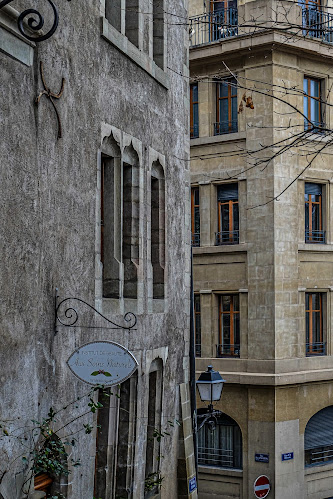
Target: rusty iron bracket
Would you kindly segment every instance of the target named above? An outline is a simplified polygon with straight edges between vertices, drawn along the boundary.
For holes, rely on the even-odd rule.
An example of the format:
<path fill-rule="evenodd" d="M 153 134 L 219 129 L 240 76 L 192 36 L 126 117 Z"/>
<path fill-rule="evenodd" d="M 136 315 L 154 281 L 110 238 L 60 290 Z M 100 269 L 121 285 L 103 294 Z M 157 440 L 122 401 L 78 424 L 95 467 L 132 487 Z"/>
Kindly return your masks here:
<path fill-rule="evenodd" d="M 53 99 L 59 99 L 62 95 L 64 90 L 65 78 L 62 78 L 61 88 L 59 92 L 57 94 L 51 91 L 51 89 L 46 85 L 43 68 L 43 63 L 41 60 L 40 65 L 40 71 L 41 79 L 43 84 L 44 90 L 36 97 L 35 102 L 38 105 L 42 96 L 44 95 L 49 98 L 56 114 L 58 125 L 58 133 L 57 137 L 58 139 L 62 137 L 62 129 L 60 117 L 56 107 Z"/>

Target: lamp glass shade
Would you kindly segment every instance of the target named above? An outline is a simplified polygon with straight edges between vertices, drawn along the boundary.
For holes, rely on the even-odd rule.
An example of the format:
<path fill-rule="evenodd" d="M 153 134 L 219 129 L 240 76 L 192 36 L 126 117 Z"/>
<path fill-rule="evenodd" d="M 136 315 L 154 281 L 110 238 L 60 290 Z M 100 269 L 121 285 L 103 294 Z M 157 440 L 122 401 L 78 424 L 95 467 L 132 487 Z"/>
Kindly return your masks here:
<path fill-rule="evenodd" d="M 208 383 L 197 383 L 197 386 L 201 400 L 210 402 L 211 400 L 211 383 L 207 382 Z"/>
<path fill-rule="evenodd" d="M 212 395 L 212 401 L 216 401 L 220 400 L 224 382 L 221 379 L 221 382 L 217 383 L 213 383 L 211 387 Z"/>
<path fill-rule="evenodd" d="M 220 400 L 222 391 L 223 385 L 225 381 L 222 377 L 218 371 L 214 371 L 212 366 L 208 366 L 207 371 L 202 373 L 196 383 L 199 393 L 201 400 L 212 403 L 214 401 Z"/>

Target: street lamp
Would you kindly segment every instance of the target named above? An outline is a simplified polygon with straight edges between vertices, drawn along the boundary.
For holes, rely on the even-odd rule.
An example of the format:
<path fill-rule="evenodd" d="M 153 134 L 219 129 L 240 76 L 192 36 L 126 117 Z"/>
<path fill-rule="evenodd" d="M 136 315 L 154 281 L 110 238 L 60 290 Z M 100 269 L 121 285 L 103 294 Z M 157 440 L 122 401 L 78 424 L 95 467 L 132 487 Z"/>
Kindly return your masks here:
<path fill-rule="evenodd" d="M 203 427 L 205 423 L 209 424 L 212 431 L 214 430 L 217 422 L 217 417 L 223 414 L 218 410 L 214 410 L 213 406 L 213 402 L 220 400 L 224 383 L 226 382 L 222 377 L 219 372 L 214 370 L 212 365 L 209 365 L 206 371 L 201 374 L 196 382 L 200 397 L 202 401 L 206 402 L 210 402 L 208 406 L 208 413 L 198 415 L 197 418 L 204 418 L 198 429 L 199 430 Z"/>

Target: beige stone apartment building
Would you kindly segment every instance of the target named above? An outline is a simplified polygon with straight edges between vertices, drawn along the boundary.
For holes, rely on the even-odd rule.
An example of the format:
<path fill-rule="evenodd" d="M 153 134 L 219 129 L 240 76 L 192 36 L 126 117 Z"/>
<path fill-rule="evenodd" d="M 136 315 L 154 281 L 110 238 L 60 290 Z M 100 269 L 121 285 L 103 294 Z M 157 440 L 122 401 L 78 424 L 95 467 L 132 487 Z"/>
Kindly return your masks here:
<path fill-rule="evenodd" d="M 267 497 L 282 499 L 330 499 L 333 495 L 333 339 L 332 304 L 333 278 L 333 158 L 332 141 L 333 14 L 329 7 L 317 3 L 277 2 L 272 0 L 203 2 L 192 0 L 190 4 L 190 40 L 192 232 L 197 376 L 210 364 L 226 378 L 221 400 L 213 406 L 223 412 L 213 433 L 206 425 L 198 434 L 199 494 L 200 499 L 254 498 L 254 481 L 262 474 L 269 478 L 271 489 Z M 204 410 L 205 404 L 198 399 L 198 409 Z"/>

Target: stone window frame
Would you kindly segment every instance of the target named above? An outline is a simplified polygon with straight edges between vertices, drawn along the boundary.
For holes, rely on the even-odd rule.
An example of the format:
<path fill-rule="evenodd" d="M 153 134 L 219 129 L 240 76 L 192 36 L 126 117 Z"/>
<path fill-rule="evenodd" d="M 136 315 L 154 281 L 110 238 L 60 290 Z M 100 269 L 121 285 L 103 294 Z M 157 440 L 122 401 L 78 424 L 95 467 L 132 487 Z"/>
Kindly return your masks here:
<path fill-rule="evenodd" d="M 125 0 L 118 0 L 122 14 L 120 17 L 120 21 L 116 27 L 111 24 L 107 18 L 106 0 L 100 0 L 101 32 L 101 36 L 110 43 L 116 47 L 125 55 L 145 71 L 166 89 L 170 87 L 169 77 L 166 72 L 167 66 L 167 26 L 164 20 L 164 0 L 153 0 L 157 2 L 162 2 L 162 9 L 155 15 L 153 11 L 153 2 L 150 0 L 131 0 L 131 5 L 138 5 L 138 30 L 136 40 L 136 44 L 133 43 L 134 35 L 127 30 L 127 37 L 126 34 L 125 11 Z M 162 38 L 162 58 L 154 52 L 156 44 L 153 41 Z M 146 25 L 149 32 L 146 37 L 149 41 L 145 41 L 143 33 Z M 154 15 L 158 16 L 157 23 L 151 22 Z M 159 22 L 161 12 L 163 17 L 162 24 L 162 29 Z M 155 24 L 159 27 L 159 31 L 155 34 L 154 29 Z"/>
<path fill-rule="evenodd" d="M 328 356 L 328 297 L 327 290 L 323 291 L 316 288 L 314 289 L 306 289 L 304 294 L 305 308 L 304 306 L 305 314 L 305 356 L 307 357 Z M 308 334 L 310 339 L 311 336 L 312 338 L 313 330 L 307 331 L 307 323 L 306 319 L 307 313 L 307 308 L 306 303 L 307 299 L 307 295 L 309 295 L 309 306 L 311 305 L 312 299 L 313 294 L 319 295 L 320 300 L 320 307 L 318 311 L 320 315 L 321 331 L 321 342 L 322 346 L 313 347 L 314 344 L 319 342 L 312 342 L 308 341 Z M 317 311 L 311 306 L 309 311 L 313 313 Z M 310 315 L 309 322 L 309 326 L 312 322 L 312 318 Z M 311 345 L 308 349 L 307 344 Z"/>
<path fill-rule="evenodd" d="M 147 253 L 148 269 L 148 313 L 156 313 L 165 312 L 167 307 L 168 271 L 167 257 L 168 253 L 166 250 L 167 246 L 167 213 L 166 209 L 167 189 L 166 160 L 165 156 L 149 146 L 148 159 L 149 168 L 147 170 L 146 183 L 147 181 L 147 203 L 149 211 L 147 213 L 147 245 L 146 249 Z M 164 297 L 154 297 L 154 271 L 152 259 L 152 214 L 151 210 L 152 198 L 152 179 L 158 180 L 159 196 L 159 215 L 160 231 L 159 254 L 160 266 L 163 270 L 164 278 Z"/>
<path fill-rule="evenodd" d="M 144 286 L 142 269 L 144 248 L 140 243 L 143 239 L 144 228 L 143 223 L 144 199 L 144 178 L 143 147 L 141 141 L 109 124 L 103 122 L 101 133 L 101 142 L 98 154 L 97 173 L 96 217 L 96 236 L 95 241 L 96 263 L 96 292 L 95 294 L 96 304 L 105 315 L 123 314 L 125 310 L 129 309 L 135 313 L 141 313 L 144 305 Z M 101 260 L 101 196 L 102 174 L 102 155 L 109 155 L 104 143 L 110 138 L 113 140 L 120 152 L 119 157 L 120 168 L 122 169 L 124 159 L 124 151 L 130 146 L 136 153 L 138 157 L 138 194 L 137 192 L 140 215 L 138 221 L 138 254 L 135 258 L 135 264 L 137 268 L 137 298 L 124 297 L 121 281 L 120 288 L 119 297 L 103 297 L 103 264 Z M 121 268 L 122 260 L 121 250 L 119 254 L 115 255 L 119 268 L 118 272 L 120 281 L 124 279 L 124 273 Z"/>
<path fill-rule="evenodd" d="M 200 247 L 200 189 L 199 185 L 191 185 L 191 227 L 192 247 Z M 199 226 L 199 232 L 195 232 L 196 220 Z M 197 193 L 198 202 L 196 205 L 196 194 Z M 194 209 L 198 208 L 197 213 Z"/>

